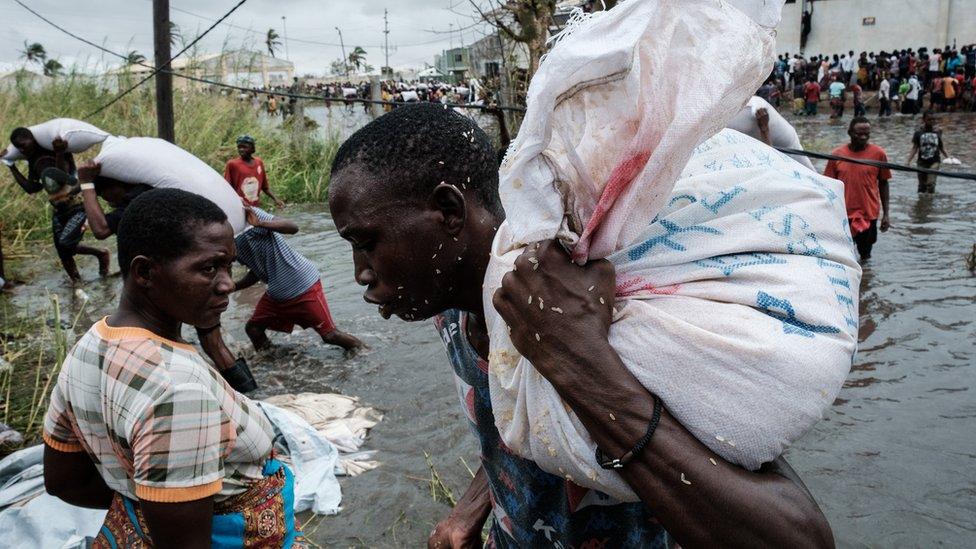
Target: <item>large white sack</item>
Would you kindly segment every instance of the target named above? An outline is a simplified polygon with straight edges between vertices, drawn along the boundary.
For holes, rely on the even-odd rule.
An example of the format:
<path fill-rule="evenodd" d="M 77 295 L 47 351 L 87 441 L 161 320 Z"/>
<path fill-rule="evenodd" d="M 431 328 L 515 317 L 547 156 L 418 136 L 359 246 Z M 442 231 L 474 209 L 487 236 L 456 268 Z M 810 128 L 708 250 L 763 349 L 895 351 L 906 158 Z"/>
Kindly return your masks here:
<path fill-rule="evenodd" d="M 419 101 L 419 97 L 416 91 L 412 91 L 408 90 L 401 93 L 402 101 L 407 102 L 414 102 Z"/>
<path fill-rule="evenodd" d="M 748 104 L 739 111 L 728 124 L 728 127 L 761 141 L 761 136 L 756 119 L 756 112 L 760 109 L 765 108 L 769 116 L 768 126 L 770 143 L 773 147 L 803 150 L 803 148 L 796 131 L 779 113 L 777 109 L 760 97 L 754 96 L 749 100 Z M 817 171 L 808 157 L 801 155 L 789 155 L 812 171 Z"/>
<path fill-rule="evenodd" d="M 126 138 L 113 136 L 106 140 L 96 160 L 101 166 L 101 175 L 127 183 L 146 184 L 156 188 L 175 188 L 203 196 L 216 204 L 224 211 L 236 234 L 247 229 L 241 199 L 221 175 L 204 162 L 192 154 L 169 142 L 159 138 L 139 137 Z"/>
<path fill-rule="evenodd" d="M 577 24 L 551 50 L 530 85 L 525 121 L 500 171 L 500 191 L 508 219 L 496 237 L 485 285 L 486 304 L 527 243 L 558 236 L 571 250 L 576 261 L 607 257 L 617 267 L 616 318 L 609 338 L 626 365 L 696 437 L 726 459 L 750 469 L 774 458 L 815 423 L 842 385 L 856 347 L 856 291 L 861 273 L 854 258 L 840 184 L 818 175 L 761 143 L 724 127 L 769 74 L 773 57 L 773 30 L 783 1 L 743 0 L 753 19 L 721 0 L 628 1 Z M 485 307 L 491 344 L 489 383 L 496 424 L 507 447 L 546 470 L 624 501 L 637 498 L 618 475 L 597 467 L 592 439 L 552 388 L 516 350 L 497 311 Z"/>
<path fill-rule="evenodd" d="M 67 142 L 67 151 L 73 153 L 83 152 L 95 145 L 104 141 L 110 134 L 86 122 L 68 118 L 58 118 L 29 127 L 39 145 L 49 150 L 53 150 L 53 141 L 59 136 Z M 18 149 L 11 144 L 5 150 L 0 158 L 8 163 L 23 159 L 24 157 Z"/>

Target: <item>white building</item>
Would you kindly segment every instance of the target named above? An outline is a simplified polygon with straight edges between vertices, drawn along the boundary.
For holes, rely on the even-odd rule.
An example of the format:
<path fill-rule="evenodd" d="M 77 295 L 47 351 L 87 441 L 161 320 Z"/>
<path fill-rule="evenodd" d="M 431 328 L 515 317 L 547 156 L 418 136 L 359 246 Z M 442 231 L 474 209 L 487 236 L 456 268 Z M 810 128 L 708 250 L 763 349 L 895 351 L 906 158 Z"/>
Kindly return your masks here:
<path fill-rule="evenodd" d="M 172 70 L 176 73 L 237 86 L 266 88 L 291 85 L 295 75 L 294 66 L 291 62 L 258 52 L 238 50 L 218 53 L 204 54 L 178 58 L 171 63 Z M 150 73 L 151 69 L 142 65 L 134 64 L 117 68 L 113 73 L 118 74 L 128 73 L 140 78 Z M 182 87 L 202 85 L 190 80 L 174 76 L 174 86 Z M 151 65 L 152 61 L 148 59 L 147 64 Z"/>
<path fill-rule="evenodd" d="M 959 46 L 976 43 L 976 0 L 787 0 L 783 13 L 783 19 L 777 31 L 777 53 L 802 53 L 808 55 L 843 53 L 853 50 L 856 55 L 862 52 L 926 47 L 930 49 L 955 44 Z M 802 18 L 804 11 L 811 11 L 810 28 L 805 47 L 801 50 Z"/>

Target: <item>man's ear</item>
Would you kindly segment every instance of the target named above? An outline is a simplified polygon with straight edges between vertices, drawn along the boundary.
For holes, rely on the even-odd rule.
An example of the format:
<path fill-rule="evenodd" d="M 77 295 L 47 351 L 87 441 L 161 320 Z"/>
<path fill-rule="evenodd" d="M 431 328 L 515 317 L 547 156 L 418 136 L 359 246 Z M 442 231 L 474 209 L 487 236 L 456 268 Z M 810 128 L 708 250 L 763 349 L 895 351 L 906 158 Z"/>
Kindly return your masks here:
<path fill-rule="evenodd" d="M 132 259 L 129 266 L 129 276 L 137 286 L 143 289 L 149 289 L 153 286 L 157 273 L 157 267 L 156 262 L 152 259 L 143 255 L 139 255 Z"/>
<path fill-rule="evenodd" d="M 431 209 L 441 213 L 441 222 L 448 234 L 457 235 L 464 228 L 466 217 L 466 202 L 464 196 L 455 186 L 444 183 L 440 183 L 431 193 L 428 204 Z"/>

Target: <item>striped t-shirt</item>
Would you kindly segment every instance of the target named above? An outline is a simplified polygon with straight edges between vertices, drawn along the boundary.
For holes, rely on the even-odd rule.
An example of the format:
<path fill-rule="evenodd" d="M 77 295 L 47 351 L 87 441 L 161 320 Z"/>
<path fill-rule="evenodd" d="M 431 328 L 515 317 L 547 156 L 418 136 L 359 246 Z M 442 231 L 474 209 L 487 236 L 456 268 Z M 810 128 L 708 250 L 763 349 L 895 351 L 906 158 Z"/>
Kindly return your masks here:
<path fill-rule="evenodd" d="M 300 296 L 309 290 L 320 278 L 317 267 L 308 259 L 294 250 L 279 233 L 264 228 L 250 227 L 235 238 L 238 261 L 250 269 L 258 279 L 267 284 L 267 294 L 276 301 L 285 301 Z M 260 221 L 270 221 L 275 217 L 259 208 L 252 208 Z"/>
<path fill-rule="evenodd" d="M 163 502 L 191 501 L 213 495 L 217 501 L 244 492 L 251 483 L 262 478 L 262 467 L 272 451 L 273 427 L 257 405 L 231 388 L 216 371 L 205 362 L 192 346 L 167 340 L 141 328 L 110 327 L 103 318 L 82 336 L 65 359 L 44 422 L 43 438 L 50 447 L 65 452 L 86 451 L 109 488 L 129 498 Z"/>

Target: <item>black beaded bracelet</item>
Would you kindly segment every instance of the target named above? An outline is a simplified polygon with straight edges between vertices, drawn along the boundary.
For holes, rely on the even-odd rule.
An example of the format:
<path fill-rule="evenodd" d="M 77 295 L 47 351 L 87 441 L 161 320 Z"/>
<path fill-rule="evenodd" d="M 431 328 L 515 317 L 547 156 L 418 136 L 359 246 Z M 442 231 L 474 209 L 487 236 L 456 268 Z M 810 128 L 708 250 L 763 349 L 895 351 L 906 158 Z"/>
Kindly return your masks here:
<path fill-rule="evenodd" d="M 660 399 L 657 395 L 653 395 L 654 401 L 653 414 L 645 434 L 636 444 L 631 450 L 618 459 L 612 459 L 606 456 L 598 446 L 595 451 L 595 457 L 597 462 L 601 468 L 611 470 L 622 468 L 636 457 L 647 445 L 650 441 L 659 423 L 662 413 L 663 405 Z"/>

